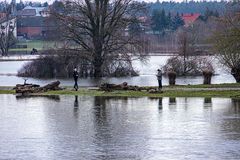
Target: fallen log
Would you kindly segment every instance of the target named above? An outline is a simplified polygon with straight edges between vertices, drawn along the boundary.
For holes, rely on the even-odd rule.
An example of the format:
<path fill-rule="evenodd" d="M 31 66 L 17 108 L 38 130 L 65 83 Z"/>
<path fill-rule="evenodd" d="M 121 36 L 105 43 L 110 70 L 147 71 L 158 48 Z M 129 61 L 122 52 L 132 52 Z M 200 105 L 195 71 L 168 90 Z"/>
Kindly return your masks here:
<path fill-rule="evenodd" d="M 60 85 L 60 81 L 56 81 L 54 82 L 53 82 L 42 87 L 40 87 L 43 91 L 56 90 L 60 90 L 62 89 L 58 86 Z"/>
<path fill-rule="evenodd" d="M 31 93 L 39 93 L 48 91 L 53 90 L 61 90 L 63 89 L 59 87 L 60 83 L 60 81 L 57 81 L 53 82 L 42 87 L 39 86 L 41 85 L 31 84 L 17 84 L 16 87 L 14 87 L 16 93 L 26 94 Z"/>
<path fill-rule="evenodd" d="M 127 90 L 140 91 L 144 90 L 148 91 L 152 89 L 156 89 L 156 87 L 143 87 L 130 85 L 129 86 L 127 82 L 123 82 L 122 84 L 113 84 L 105 83 L 101 84 L 99 88 L 101 88 L 99 89 L 105 91 L 120 90 Z"/>

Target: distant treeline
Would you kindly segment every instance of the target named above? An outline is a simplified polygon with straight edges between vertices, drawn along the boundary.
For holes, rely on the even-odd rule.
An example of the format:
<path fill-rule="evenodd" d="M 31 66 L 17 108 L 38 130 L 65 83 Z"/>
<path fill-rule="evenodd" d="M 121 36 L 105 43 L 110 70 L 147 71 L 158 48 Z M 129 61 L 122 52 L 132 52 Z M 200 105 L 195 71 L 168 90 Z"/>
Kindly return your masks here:
<path fill-rule="evenodd" d="M 208 1 L 198 2 L 193 1 L 177 3 L 175 2 L 160 2 L 158 1 L 154 3 L 147 3 L 148 7 L 149 5 L 150 13 L 152 13 L 152 11 L 157 9 L 165 10 L 166 13 L 170 12 L 173 13 L 198 13 L 203 14 L 207 11 L 205 10 L 217 11 L 220 15 L 224 13 L 225 12 L 228 5 L 228 2 L 224 1 L 218 2 L 216 1 L 212 2 Z"/>
<path fill-rule="evenodd" d="M 212 11 L 216 11 L 220 14 L 223 14 L 226 9 L 228 2 L 227 1 L 223 1 L 219 2 L 215 1 L 214 2 L 206 1 L 199 2 L 191 1 L 187 2 L 187 1 L 179 3 L 175 2 L 161 2 L 157 1 L 154 3 L 150 3 L 142 2 L 145 3 L 149 8 L 149 13 L 152 13 L 153 10 L 160 9 L 164 9 L 167 14 L 168 12 L 175 13 L 197 13 L 204 14 L 207 8 L 208 9 Z M 43 6 L 45 7 L 49 5 L 47 2 L 41 2 L 43 3 L 37 2 L 32 2 L 30 1 L 26 2 L 20 1 L 20 2 L 16 4 L 17 10 L 20 10 L 29 5 L 32 6 L 38 7 Z M 0 2 L 0 10 L 1 12 L 4 8 L 4 2 Z"/>

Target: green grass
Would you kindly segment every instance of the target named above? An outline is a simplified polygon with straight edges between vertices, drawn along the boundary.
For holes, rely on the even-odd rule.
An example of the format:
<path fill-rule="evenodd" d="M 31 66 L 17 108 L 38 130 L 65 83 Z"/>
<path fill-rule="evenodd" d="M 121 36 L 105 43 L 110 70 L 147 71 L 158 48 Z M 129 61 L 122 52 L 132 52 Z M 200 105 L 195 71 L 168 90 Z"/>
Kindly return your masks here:
<path fill-rule="evenodd" d="M 37 49 L 39 51 L 49 48 L 55 47 L 54 46 L 55 42 L 51 41 L 34 40 L 33 40 L 32 41 L 20 42 L 19 42 L 15 45 L 27 45 L 27 48 L 18 48 L 10 49 L 10 51 L 29 51 L 29 53 L 32 49 L 33 48 Z"/>
<path fill-rule="evenodd" d="M 119 97 L 225 97 L 232 98 L 230 97 L 240 98 L 240 91 L 174 91 L 176 90 L 170 91 L 165 91 L 162 93 L 155 94 L 149 93 L 146 91 L 116 91 L 108 92 L 93 90 L 82 89 L 78 91 L 65 90 L 57 91 L 50 91 L 42 94 L 47 95 L 73 95 L 92 96 L 100 96 Z"/>
<path fill-rule="evenodd" d="M 0 90 L 0 94 L 14 94 L 15 92 L 15 90 Z"/>
<path fill-rule="evenodd" d="M 219 84 L 203 85 L 204 84 L 198 85 L 182 85 L 168 86 L 164 86 L 167 88 L 234 88 L 239 87 L 240 89 L 240 83 L 222 83 L 224 84 Z"/>
<path fill-rule="evenodd" d="M 43 93 L 37 94 L 38 95 L 72 95 L 93 96 L 99 96 L 120 97 L 217 97 L 236 98 L 240 98 L 240 89 L 238 90 L 222 90 L 218 88 L 240 88 L 240 84 L 234 83 L 230 84 L 225 84 L 203 85 L 184 85 L 168 86 L 164 86 L 164 89 L 163 93 L 153 94 L 146 91 L 131 91 L 117 90 L 110 92 L 88 89 L 81 89 L 78 91 L 73 91 L 71 87 L 67 87 L 66 86 L 64 90 L 56 91 L 51 91 Z M 0 94 L 14 94 L 15 92 L 16 91 L 10 89 L 14 87 L 0 87 Z M 194 90 L 195 87 L 196 89 L 203 88 L 217 88 L 217 90 Z M 189 90 L 184 90 L 184 87 L 185 88 L 193 88 Z M 172 90 L 167 90 L 170 88 Z M 182 90 L 178 88 L 182 88 L 183 90 Z"/>

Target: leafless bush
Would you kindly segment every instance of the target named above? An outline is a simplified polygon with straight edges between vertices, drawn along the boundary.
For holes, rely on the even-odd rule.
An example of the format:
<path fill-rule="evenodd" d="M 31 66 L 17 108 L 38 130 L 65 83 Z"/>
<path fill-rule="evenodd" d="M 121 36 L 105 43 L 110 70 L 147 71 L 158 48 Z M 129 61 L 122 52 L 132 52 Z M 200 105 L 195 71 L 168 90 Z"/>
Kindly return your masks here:
<path fill-rule="evenodd" d="M 73 68 L 76 66 L 78 68 L 80 77 L 93 77 L 94 69 L 93 64 L 88 59 L 88 57 L 84 57 L 84 53 L 79 53 L 75 51 L 63 50 L 48 50 L 48 54 L 32 62 L 27 64 L 20 69 L 18 73 L 18 76 L 28 77 L 47 78 L 59 77 L 68 78 L 72 77 Z M 118 77 L 123 76 L 135 76 L 139 74 L 133 69 L 131 61 L 117 60 L 119 61 L 108 63 L 104 63 L 103 68 L 103 76 L 114 76 Z"/>
<path fill-rule="evenodd" d="M 104 68 L 106 68 L 104 72 L 106 76 L 120 77 L 127 76 L 138 76 L 138 72 L 133 69 L 131 61 L 128 62 L 124 61 L 118 61 L 114 63 L 113 63 L 106 67 Z M 107 73 L 106 71 L 107 69 Z"/>
<path fill-rule="evenodd" d="M 168 59 L 166 64 L 163 67 L 163 72 L 166 73 L 171 70 L 175 71 L 178 76 L 184 76 L 188 75 L 193 76 L 202 75 L 202 71 L 206 69 L 209 70 L 214 73 L 214 69 L 212 64 L 210 59 L 209 58 L 199 57 L 194 56 L 190 57 L 189 58 L 184 60 L 184 58 L 180 56 L 176 56 Z"/>

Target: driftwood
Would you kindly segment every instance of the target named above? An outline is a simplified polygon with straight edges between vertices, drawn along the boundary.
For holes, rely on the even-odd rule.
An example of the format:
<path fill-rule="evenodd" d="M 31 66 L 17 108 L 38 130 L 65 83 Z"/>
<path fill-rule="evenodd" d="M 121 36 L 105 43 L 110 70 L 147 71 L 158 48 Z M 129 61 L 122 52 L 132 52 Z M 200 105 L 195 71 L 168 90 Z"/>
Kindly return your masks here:
<path fill-rule="evenodd" d="M 122 84 L 114 84 L 104 83 L 100 85 L 100 90 L 106 91 L 119 90 L 127 90 L 140 91 L 144 90 L 148 91 L 152 90 L 156 90 L 156 87 L 143 87 L 130 85 L 129 86 L 127 82 L 123 82 Z"/>
<path fill-rule="evenodd" d="M 61 90 L 63 89 L 59 87 L 60 83 L 60 81 L 55 81 L 42 87 L 38 86 L 40 85 L 32 84 L 17 84 L 15 88 L 14 88 L 17 94 L 18 93 L 24 94 L 33 93 L 37 93 L 44 92 L 52 90 Z"/>

